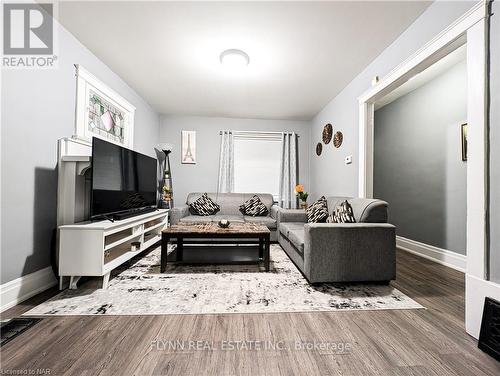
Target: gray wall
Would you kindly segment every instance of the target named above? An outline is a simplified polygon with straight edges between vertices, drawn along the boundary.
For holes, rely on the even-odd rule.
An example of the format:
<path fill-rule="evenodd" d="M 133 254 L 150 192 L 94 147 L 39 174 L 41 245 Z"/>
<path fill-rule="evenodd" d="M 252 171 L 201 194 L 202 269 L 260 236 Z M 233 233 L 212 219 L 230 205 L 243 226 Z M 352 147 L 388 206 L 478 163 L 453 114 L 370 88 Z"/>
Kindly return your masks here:
<path fill-rule="evenodd" d="M 316 143 L 321 141 L 321 134 L 323 126 L 327 123 L 332 123 L 336 130 L 341 130 L 344 134 L 344 144 L 339 150 L 330 145 L 323 148 L 323 153 L 319 158 L 315 154 L 311 156 L 311 173 L 312 200 L 323 194 L 357 196 L 358 192 L 358 135 L 359 111 L 357 98 L 364 92 L 371 87 L 371 79 L 376 75 L 382 77 L 411 55 L 473 6 L 476 2 L 435 2 L 404 32 L 351 82 L 314 118 L 311 132 L 311 146 L 315 147 Z M 344 158 L 348 155 L 353 155 L 353 163 L 349 165 L 344 165 Z"/>
<path fill-rule="evenodd" d="M 219 130 L 235 130 L 294 131 L 299 134 L 299 178 L 308 190 L 309 184 L 309 133 L 310 123 L 306 121 L 270 120 L 202 117 L 164 116 L 161 121 L 160 136 L 161 142 L 167 142 L 175 145 L 175 149 L 172 153 L 171 162 L 175 205 L 178 206 L 184 203 L 188 193 L 194 191 L 216 191 L 217 187 L 220 137 Z M 192 165 L 180 163 L 181 130 L 192 130 L 196 131 L 197 164 Z"/>
<path fill-rule="evenodd" d="M 490 109 L 490 230 L 490 279 L 496 282 L 500 282 L 500 3 L 496 0 L 493 4 L 493 16 L 491 17 L 490 48 L 490 94 L 491 98 Z"/>
<path fill-rule="evenodd" d="M 460 125 L 467 122 L 467 71 L 466 62 L 462 61 L 429 82 L 375 112 L 374 139 L 374 196 L 390 202 L 390 222 L 397 226 L 397 234 L 409 239 L 464 254 L 466 249 L 466 163 L 461 160 L 461 140 Z"/>
<path fill-rule="evenodd" d="M 46 267 L 50 265 L 50 243 L 52 230 L 56 227 L 56 192 L 57 188 L 56 155 L 57 139 L 71 136 L 74 132 L 75 92 L 75 70 L 73 64 L 79 63 L 136 106 L 134 143 L 137 150 L 154 156 L 153 145 L 157 142 L 159 135 L 159 115 L 120 78 L 108 68 L 67 31 L 59 27 L 59 68 L 52 70 L 2 70 L 2 113 L 1 164 L 1 284 Z"/>

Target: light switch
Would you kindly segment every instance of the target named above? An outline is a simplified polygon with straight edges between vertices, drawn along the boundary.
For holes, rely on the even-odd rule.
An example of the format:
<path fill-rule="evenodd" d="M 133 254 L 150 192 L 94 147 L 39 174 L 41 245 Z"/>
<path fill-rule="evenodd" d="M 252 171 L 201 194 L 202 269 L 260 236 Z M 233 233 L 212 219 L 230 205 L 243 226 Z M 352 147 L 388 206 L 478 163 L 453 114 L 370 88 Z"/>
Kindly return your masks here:
<path fill-rule="evenodd" d="M 345 159 L 345 164 L 347 165 L 352 163 L 352 155 L 348 155 L 350 156 L 346 156 Z"/>

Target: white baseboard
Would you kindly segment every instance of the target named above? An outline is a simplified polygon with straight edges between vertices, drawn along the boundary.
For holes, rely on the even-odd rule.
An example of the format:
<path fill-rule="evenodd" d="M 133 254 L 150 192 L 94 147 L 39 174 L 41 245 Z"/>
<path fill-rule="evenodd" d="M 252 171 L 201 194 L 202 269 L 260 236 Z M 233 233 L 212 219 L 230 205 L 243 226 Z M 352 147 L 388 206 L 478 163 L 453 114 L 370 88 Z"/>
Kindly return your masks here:
<path fill-rule="evenodd" d="M 57 281 L 54 275 L 51 267 L 48 267 L 0 285 L 0 290 L 1 312 L 2 312 L 41 292 L 46 290 L 57 284 Z"/>
<path fill-rule="evenodd" d="M 446 266 L 465 273 L 466 269 L 467 260 L 466 256 L 447 250 L 402 237 L 397 235 L 396 242 L 397 247 L 403 250 Z"/>

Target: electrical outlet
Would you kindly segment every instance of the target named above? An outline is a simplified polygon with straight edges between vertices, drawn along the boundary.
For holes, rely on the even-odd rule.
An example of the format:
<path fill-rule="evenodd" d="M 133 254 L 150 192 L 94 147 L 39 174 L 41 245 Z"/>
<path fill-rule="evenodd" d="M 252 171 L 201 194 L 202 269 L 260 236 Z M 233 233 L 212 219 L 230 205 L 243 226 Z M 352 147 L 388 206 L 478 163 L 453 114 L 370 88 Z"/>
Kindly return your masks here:
<path fill-rule="evenodd" d="M 350 156 L 346 156 L 345 159 L 345 164 L 347 165 L 352 163 L 352 155 L 348 155 Z"/>

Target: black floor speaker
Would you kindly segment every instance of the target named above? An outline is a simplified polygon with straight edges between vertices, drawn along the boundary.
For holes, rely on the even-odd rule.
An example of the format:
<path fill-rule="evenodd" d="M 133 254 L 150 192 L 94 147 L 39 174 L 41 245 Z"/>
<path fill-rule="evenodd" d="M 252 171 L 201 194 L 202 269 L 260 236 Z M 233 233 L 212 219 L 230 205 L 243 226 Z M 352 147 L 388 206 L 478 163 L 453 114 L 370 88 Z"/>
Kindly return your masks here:
<path fill-rule="evenodd" d="M 487 297 L 486 296 L 484 307 L 479 339 L 478 346 L 481 350 L 485 352 L 500 362 L 500 302 Z"/>

